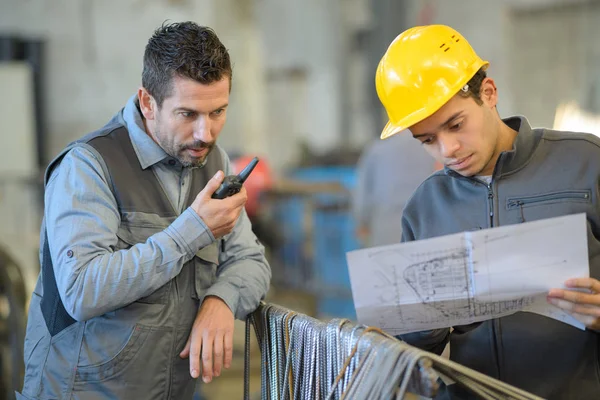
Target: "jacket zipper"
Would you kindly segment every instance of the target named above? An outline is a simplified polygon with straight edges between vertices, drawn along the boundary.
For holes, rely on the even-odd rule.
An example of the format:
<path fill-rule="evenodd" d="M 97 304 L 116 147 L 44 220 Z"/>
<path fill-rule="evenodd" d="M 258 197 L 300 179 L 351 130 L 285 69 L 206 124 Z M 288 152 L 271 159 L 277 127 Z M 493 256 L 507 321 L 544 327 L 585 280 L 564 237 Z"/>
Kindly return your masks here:
<path fill-rule="evenodd" d="M 498 378 L 501 379 L 503 378 L 503 374 L 501 370 L 500 353 L 500 339 L 497 334 L 501 331 L 499 319 L 490 320 L 491 330 L 492 351 L 494 356 L 498 374 Z M 488 205 L 489 227 L 492 228 L 494 227 L 494 196 L 492 182 L 491 180 L 489 184 L 485 184 L 488 192 Z"/>
<path fill-rule="evenodd" d="M 581 190 L 579 191 L 568 191 L 560 192 L 549 194 L 534 196 L 523 198 L 511 198 L 507 199 L 507 209 L 513 209 L 517 207 L 521 207 L 524 205 L 544 202 L 547 201 L 567 199 L 583 200 L 584 201 L 589 200 L 590 196 L 590 190 Z"/>
<path fill-rule="evenodd" d="M 493 221 L 494 214 L 493 209 L 493 198 L 492 183 L 490 182 L 487 186 L 488 191 L 488 195 L 489 215 L 489 223 L 490 228 L 494 226 Z"/>
<path fill-rule="evenodd" d="M 493 219 L 494 215 L 493 206 L 493 191 L 492 187 L 493 183 L 493 180 L 488 184 L 478 179 L 466 177 L 464 177 L 453 171 L 450 171 L 451 176 L 453 176 L 458 179 L 474 181 L 479 184 L 486 186 L 488 193 L 488 208 L 489 224 L 489 228 L 494 227 Z"/>
<path fill-rule="evenodd" d="M 503 378 L 503 374 L 500 367 L 500 352 L 499 343 L 500 339 L 498 337 L 497 332 L 501 332 L 500 321 L 499 319 L 495 319 L 490 321 L 491 331 L 492 352 L 495 359 L 499 380 Z M 477 179 L 462 177 L 457 174 L 455 176 L 459 178 L 466 179 L 475 180 L 476 182 L 486 186 L 488 193 L 488 204 L 489 226 L 490 228 L 494 227 L 493 219 L 494 215 L 493 206 L 493 180 L 488 184 L 485 183 Z"/>

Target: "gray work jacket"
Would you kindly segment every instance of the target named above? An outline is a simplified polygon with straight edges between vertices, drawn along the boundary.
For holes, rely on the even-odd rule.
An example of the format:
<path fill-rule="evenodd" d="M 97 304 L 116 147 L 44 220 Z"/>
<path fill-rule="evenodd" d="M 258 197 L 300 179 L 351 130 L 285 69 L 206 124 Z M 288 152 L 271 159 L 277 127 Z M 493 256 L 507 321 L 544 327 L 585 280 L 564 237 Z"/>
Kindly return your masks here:
<path fill-rule="evenodd" d="M 420 186 L 409 201 L 402 220 L 403 240 L 408 241 L 430 238 L 459 232 L 519 223 L 578 213 L 586 213 L 590 276 L 600 280 L 600 139 L 590 134 L 554 131 L 545 129 L 532 129 L 525 117 L 514 117 L 503 121 L 518 132 L 513 149 L 501 154 L 494 171 L 491 183 L 487 185 L 477 179 L 463 177 L 450 170 L 440 171 L 433 175 Z M 445 329 L 402 335 L 402 340 L 427 350 L 441 353 L 449 339 L 451 359 L 461 364 L 545 398 L 552 399 L 600 399 L 600 333 L 589 330 L 581 330 L 556 320 L 532 313 L 519 312 L 512 315 L 466 326 L 455 326 L 453 331 Z M 471 398 L 454 386 L 450 391 L 453 399 Z"/>

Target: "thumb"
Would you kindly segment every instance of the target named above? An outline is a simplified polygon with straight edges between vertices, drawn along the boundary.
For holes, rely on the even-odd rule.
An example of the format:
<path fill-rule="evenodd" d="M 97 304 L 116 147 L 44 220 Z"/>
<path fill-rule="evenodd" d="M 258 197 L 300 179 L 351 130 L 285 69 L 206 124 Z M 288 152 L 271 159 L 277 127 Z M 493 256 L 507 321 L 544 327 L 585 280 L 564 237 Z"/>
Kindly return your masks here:
<path fill-rule="evenodd" d="M 208 182 L 201 192 L 205 197 L 209 197 L 213 195 L 213 194 L 219 187 L 223 181 L 224 177 L 224 174 L 220 169 Z"/>
<path fill-rule="evenodd" d="M 189 355 L 190 350 L 191 346 L 191 335 L 188 339 L 184 348 L 181 352 L 179 356 L 183 359 L 187 358 Z"/>

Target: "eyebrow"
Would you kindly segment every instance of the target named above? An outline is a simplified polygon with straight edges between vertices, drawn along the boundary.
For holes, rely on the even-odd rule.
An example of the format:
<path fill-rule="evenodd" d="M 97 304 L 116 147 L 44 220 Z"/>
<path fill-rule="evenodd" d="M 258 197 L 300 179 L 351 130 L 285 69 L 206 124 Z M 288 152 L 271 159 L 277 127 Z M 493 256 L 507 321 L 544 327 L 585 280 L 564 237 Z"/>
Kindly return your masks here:
<path fill-rule="evenodd" d="M 459 117 L 463 114 L 463 111 L 459 111 L 449 117 L 446 121 L 439 125 L 438 129 L 440 129 L 448 125 L 455 119 Z M 413 133 L 413 138 L 417 138 L 426 136 L 430 136 L 433 134 L 431 133 L 423 133 L 425 134 L 414 135 Z"/>
<path fill-rule="evenodd" d="M 196 113 L 197 115 L 198 111 L 197 110 L 186 107 L 178 107 L 173 111 L 178 112 L 185 112 Z M 228 107 L 228 103 L 225 103 L 225 104 L 211 111 L 212 112 L 222 109 L 226 108 Z"/>

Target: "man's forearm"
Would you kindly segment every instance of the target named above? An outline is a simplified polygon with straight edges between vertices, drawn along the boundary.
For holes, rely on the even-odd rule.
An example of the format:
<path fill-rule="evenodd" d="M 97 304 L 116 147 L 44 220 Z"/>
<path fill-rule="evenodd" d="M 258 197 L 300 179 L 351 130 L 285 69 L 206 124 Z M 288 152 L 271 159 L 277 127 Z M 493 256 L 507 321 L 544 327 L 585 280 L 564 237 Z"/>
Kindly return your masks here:
<path fill-rule="evenodd" d="M 268 291 L 271 277 L 271 269 L 264 255 L 264 247 L 260 244 L 252 231 L 250 222 L 244 210 L 234 229 L 225 242 L 224 250 L 220 255 L 220 263 L 217 273 L 217 282 L 207 291 L 206 295 L 213 295 L 221 298 L 227 303 L 237 319 L 245 319 L 248 314 L 255 310 Z"/>
<path fill-rule="evenodd" d="M 78 254 L 79 250 L 75 250 L 72 257 L 57 256 L 60 264 L 55 265 L 58 287 L 66 310 L 75 320 L 86 320 L 123 307 L 155 291 L 179 274 L 185 262 L 189 261 L 197 250 L 211 242 L 211 237 L 203 233 L 198 234 L 198 222 L 194 220 L 193 211 L 189 210 L 181 216 L 168 228 L 151 236 L 146 242 L 137 244 L 128 249 L 112 252 L 99 249 L 95 251 Z M 190 225 L 196 225 L 196 234 L 190 234 Z"/>
<path fill-rule="evenodd" d="M 206 296 L 216 296 L 222 299 L 230 308 L 237 319 L 244 320 L 248 314 L 255 310 L 268 291 L 271 273 L 268 264 L 257 260 L 247 259 L 236 261 L 234 264 L 224 267 L 218 278 L 217 282 L 208 290 Z"/>

